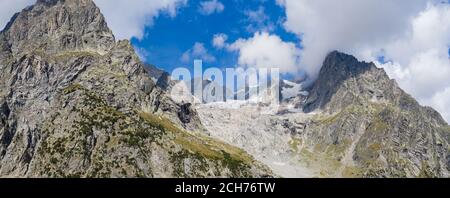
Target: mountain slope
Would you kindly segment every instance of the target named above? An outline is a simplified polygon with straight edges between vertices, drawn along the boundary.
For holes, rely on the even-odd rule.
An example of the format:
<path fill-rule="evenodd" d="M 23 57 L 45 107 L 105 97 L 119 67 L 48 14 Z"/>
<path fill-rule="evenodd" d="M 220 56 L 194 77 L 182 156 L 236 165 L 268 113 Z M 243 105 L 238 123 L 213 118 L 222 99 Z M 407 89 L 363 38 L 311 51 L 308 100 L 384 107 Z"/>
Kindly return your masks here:
<path fill-rule="evenodd" d="M 116 42 L 100 11 L 91 0 L 38 0 L 36 4 L 15 15 L 0 36 L 0 177 L 7 177 L 259 177 L 273 174 L 267 168 L 254 160 L 242 150 L 201 135 L 202 127 L 194 110 L 187 104 L 178 104 L 172 101 L 163 90 L 153 82 L 128 41 Z"/>
<path fill-rule="evenodd" d="M 450 165 L 450 128 L 438 113 L 429 107 L 422 107 L 413 98 L 398 87 L 395 81 L 389 79 L 385 72 L 371 63 L 360 62 L 352 56 L 335 51 L 329 54 L 324 62 L 319 77 L 313 86 L 307 91 L 311 94 L 304 100 L 292 100 L 299 103 L 293 106 L 303 107 L 304 113 L 284 111 L 270 115 L 262 114 L 258 107 L 242 106 L 238 109 L 211 109 L 211 105 L 197 107 L 201 120 L 212 136 L 241 147 L 272 168 L 276 173 L 286 177 L 449 177 Z"/>
<path fill-rule="evenodd" d="M 428 107 L 422 107 L 409 95 L 399 88 L 395 81 L 389 79 L 383 69 L 379 69 L 372 63 L 358 62 L 354 57 L 337 52 L 333 52 L 328 55 L 321 70 L 319 78 L 311 90 L 311 94 L 304 106 L 305 112 L 317 111 L 322 113 L 308 129 L 305 136 L 311 143 L 307 147 L 313 151 L 328 155 L 347 166 L 356 168 L 354 174 L 366 176 L 409 177 L 448 177 L 450 166 L 449 135 L 450 131 L 448 125 L 436 111 Z"/>
<path fill-rule="evenodd" d="M 15 15 L 0 35 L 0 177 L 262 177 L 276 174 L 287 177 L 450 177 L 450 128 L 438 113 L 429 107 L 422 107 L 381 70 L 371 63 L 359 62 L 356 58 L 336 51 L 329 54 L 325 60 L 318 79 L 310 89 L 301 91 L 302 85 L 281 80 L 280 98 L 284 99 L 282 106 L 271 114 L 261 110 L 264 105 L 249 105 L 245 103 L 237 103 L 230 106 L 239 108 L 218 108 L 227 105 L 177 103 L 167 94 L 172 85 L 167 73 L 151 66 L 142 64 L 128 41 L 116 41 L 99 10 L 91 0 L 37 0 L 36 4 Z M 213 138 L 221 139 L 224 143 Z"/>

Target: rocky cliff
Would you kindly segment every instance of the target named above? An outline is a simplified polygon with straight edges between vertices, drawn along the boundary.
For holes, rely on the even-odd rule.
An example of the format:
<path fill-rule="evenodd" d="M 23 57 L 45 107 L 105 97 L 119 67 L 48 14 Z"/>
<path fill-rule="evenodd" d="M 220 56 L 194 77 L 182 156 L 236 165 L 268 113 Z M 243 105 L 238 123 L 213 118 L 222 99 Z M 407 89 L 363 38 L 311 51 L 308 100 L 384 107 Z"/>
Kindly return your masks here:
<path fill-rule="evenodd" d="M 36 4 L 15 15 L 0 34 L 0 177 L 260 177 L 278 175 L 289 177 L 450 177 L 450 128 L 438 113 L 431 108 L 422 106 L 388 77 L 384 71 L 371 63 L 359 62 L 356 58 L 336 51 L 329 54 L 323 64 L 319 77 L 312 87 L 306 90 L 299 84 L 281 80 L 282 109 L 275 109 L 274 114 L 262 113 L 260 105 L 250 105 L 234 101 L 218 104 L 200 104 L 178 103 L 169 98 L 168 90 L 174 85 L 167 73 L 152 66 L 142 64 L 128 41 L 116 41 L 99 10 L 91 0 L 37 0 Z"/>
<path fill-rule="evenodd" d="M 203 129 L 195 111 L 187 104 L 178 104 L 172 101 L 161 87 L 156 85 L 145 69 L 128 41 L 115 41 L 114 36 L 108 27 L 100 11 L 91 0 L 38 0 L 36 4 L 15 15 L 0 35 L 0 177 L 258 177 L 272 175 L 271 171 L 256 161 L 242 150 L 200 134 Z"/>
<path fill-rule="evenodd" d="M 203 105 L 198 108 L 202 122 L 213 136 L 241 147 L 268 165 L 277 173 L 286 177 L 450 177 L 450 128 L 438 113 L 431 108 L 421 106 L 416 100 L 399 88 L 395 81 L 390 79 L 383 69 L 378 68 L 372 63 L 360 62 L 352 56 L 335 51 L 329 54 L 323 64 L 319 77 L 312 87 L 306 90 L 310 94 L 305 99 L 288 101 L 295 102 L 291 106 L 303 108 L 303 112 L 291 111 L 282 111 L 274 115 L 261 114 L 259 107 L 242 106 L 238 108 L 218 109 L 214 104 Z"/>
<path fill-rule="evenodd" d="M 308 139 L 305 147 L 316 153 L 322 154 L 335 160 L 345 166 L 341 173 L 372 177 L 449 177 L 450 164 L 449 127 L 440 115 L 432 108 L 420 106 L 417 101 L 398 87 L 397 83 L 389 78 L 383 69 L 378 68 L 372 63 L 359 62 L 354 57 L 338 52 L 332 52 L 327 57 L 322 68 L 318 79 L 310 91 L 310 95 L 304 106 L 305 112 L 315 111 L 319 113 L 310 123 L 304 133 L 300 135 L 299 140 Z"/>

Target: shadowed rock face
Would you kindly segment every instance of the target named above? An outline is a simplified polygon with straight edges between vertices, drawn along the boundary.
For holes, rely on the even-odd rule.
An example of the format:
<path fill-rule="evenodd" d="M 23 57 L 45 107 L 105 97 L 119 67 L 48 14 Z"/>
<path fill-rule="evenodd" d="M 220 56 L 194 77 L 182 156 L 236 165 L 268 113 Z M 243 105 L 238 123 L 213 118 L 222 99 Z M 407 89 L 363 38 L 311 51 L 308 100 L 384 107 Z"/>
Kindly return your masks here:
<path fill-rule="evenodd" d="M 273 174 L 269 170 L 239 149 L 196 133 L 204 130 L 190 105 L 174 103 L 167 95 L 150 77 L 128 41 L 116 41 L 99 10 L 91 0 L 38 0 L 36 4 L 15 15 L 4 30 L 0 34 L 0 177 L 257 177 Z"/>
<path fill-rule="evenodd" d="M 373 63 L 360 62 L 352 56 L 335 51 L 327 56 L 322 68 L 318 79 L 310 91 L 310 95 L 304 105 L 304 112 L 321 111 L 332 113 L 338 112 L 350 105 L 359 104 L 370 102 L 384 104 L 390 104 L 396 106 L 405 111 L 420 111 L 428 115 L 435 123 L 442 125 L 447 125 L 438 112 L 428 107 L 423 107 L 413 98 L 399 87 L 395 81 L 390 79 L 384 70 L 376 67 Z"/>

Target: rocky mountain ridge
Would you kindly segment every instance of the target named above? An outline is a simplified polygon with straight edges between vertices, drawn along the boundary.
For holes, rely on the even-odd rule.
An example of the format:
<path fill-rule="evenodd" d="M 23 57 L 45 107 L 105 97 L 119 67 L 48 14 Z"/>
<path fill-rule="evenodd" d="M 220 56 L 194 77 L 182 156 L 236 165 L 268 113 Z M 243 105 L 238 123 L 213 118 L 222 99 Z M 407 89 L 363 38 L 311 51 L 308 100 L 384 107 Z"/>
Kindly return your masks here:
<path fill-rule="evenodd" d="M 421 106 L 409 95 L 399 88 L 395 81 L 390 79 L 384 71 L 371 63 L 360 62 L 352 56 L 335 51 L 329 54 L 324 62 L 318 79 L 312 87 L 308 89 L 308 97 L 292 101 L 295 107 L 302 108 L 304 112 L 290 111 L 281 111 L 277 114 L 262 114 L 258 107 L 242 105 L 238 108 L 219 108 L 211 104 L 197 107 L 201 120 L 212 136 L 243 148 L 258 159 L 271 167 L 276 173 L 286 177 L 449 177 L 450 160 L 450 127 L 434 109 Z"/>
<path fill-rule="evenodd" d="M 0 35 L 0 177 L 260 177 L 273 175 L 269 169 L 256 161 L 242 150 L 200 134 L 203 129 L 194 110 L 187 104 L 180 104 L 171 100 L 167 93 L 152 81 L 129 41 L 116 41 L 99 10 L 91 0 L 38 0 L 36 4 L 15 15 Z"/>
<path fill-rule="evenodd" d="M 360 62 L 352 56 L 335 51 L 326 56 L 318 79 L 311 88 L 304 90 L 301 84 L 281 80 L 280 96 L 285 104 L 271 114 L 263 113 L 260 106 L 237 102 L 236 108 L 225 108 L 212 104 L 193 104 L 174 100 L 169 94 L 173 83 L 167 73 L 140 61 L 129 41 L 116 41 L 99 9 L 91 0 L 37 0 L 36 4 L 15 15 L 0 35 L 0 177 L 269 177 L 273 176 L 294 177 L 450 177 L 450 128 L 438 113 L 431 108 L 422 106 L 390 79 L 383 70 L 370 63 Z M 220 106 L 236 106 L 225 103 Z"/>

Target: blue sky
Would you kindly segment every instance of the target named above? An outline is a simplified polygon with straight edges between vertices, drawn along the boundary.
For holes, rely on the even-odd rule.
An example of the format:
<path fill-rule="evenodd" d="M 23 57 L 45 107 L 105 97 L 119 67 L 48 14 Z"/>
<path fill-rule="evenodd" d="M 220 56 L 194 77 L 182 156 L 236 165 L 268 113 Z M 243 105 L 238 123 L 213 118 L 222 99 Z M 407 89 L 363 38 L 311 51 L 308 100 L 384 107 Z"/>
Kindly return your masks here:
<path fill-rule="evenodd" d="M 230 0 L 222 1 L 224 8 L 222 12 L 208 15 L 202 14 L 200 10 L 201 2 L 193 0 L 178 9 L 176 17 L 164 14 L 156 18 L 151 26 L 146 26 L 144 37 L 140 40 L 135 38 L 131 39 L 132 43 L 144 58 L 147 63 L 153 64 L 167 71 L 171 71 L 178 66 L 191 67 L 192 62 L 181 61 L 182 54 L 191 48 L 196 43 L 203 43 L 205 47 L 211 55 L 215 57 L 215 61 L 204 62 L 204 68 L 211 67 L 234 67 L 237 63 L 238 53 L 214 48 L 212 41 L 215 34 L 222 33 L 228 35 L 228 41 L 232 42 L 240 38 L 245 38 L 252 37 L 256 31 L 266 31 L 278 35 L 282 40 L 300 44 L 299 40 L 296 35 L 288 32 L 282 27 L 282 23 L 285 19 L 285 13 L 282 7 L 276 5 L 275 1 L 247 0 Z M 248 13 L 258 13 L 257 20 L 251 20 Z"/>

